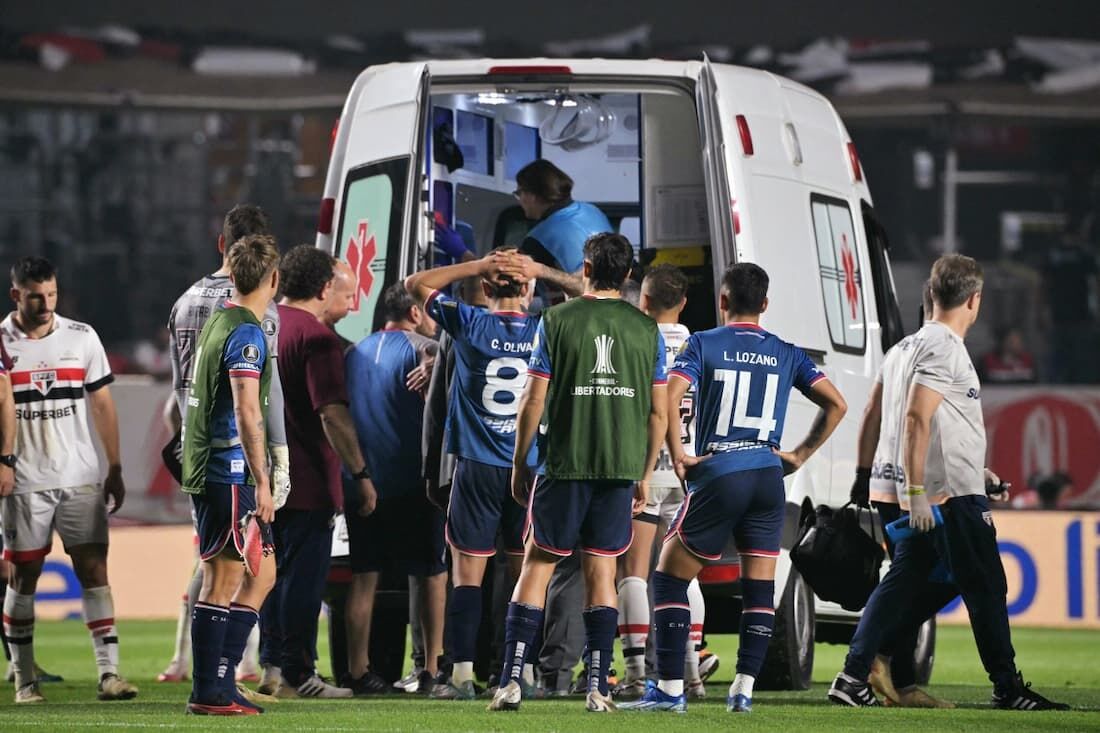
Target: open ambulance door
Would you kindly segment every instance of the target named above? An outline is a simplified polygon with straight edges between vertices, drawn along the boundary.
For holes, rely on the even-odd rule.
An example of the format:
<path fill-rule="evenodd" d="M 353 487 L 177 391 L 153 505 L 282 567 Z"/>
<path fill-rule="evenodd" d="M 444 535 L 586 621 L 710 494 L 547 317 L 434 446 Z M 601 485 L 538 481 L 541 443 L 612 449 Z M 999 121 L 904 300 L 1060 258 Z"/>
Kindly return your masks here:
<path fill-rule="evenodd" d="M 427 124 L 429 112 L 430 77 L 427 64 L 395 65 L 378 68 L 357 82 L 346 103 L 335 137 L 316 244 L 348 264 L 356 274 L 357 282 L 352 311 L 336 326 L 339 334 L 355 343 L 382 325 L 382 316 L 376 307 L 385 288 L 414 271 L 419 249 L 429 245 L 430 223 L 422 210 L 428 188 L 426 158 Z M 326 205 L 332 213 L 327 216 L 329 232 L 325 233 Z"/>
<path fill-rule="evenodd" d="M 732 189 L 726 157 L 726 145 L 717 96 L 717 84 L 710 60 L 705 54 L 696 85 L 696 102 L 706 190 L 715 294 L 721 292 L 721 277 L 729 264 L 737 261 L 735 234 L 736 203 L 731 194 Z M 717 312 L 717 323 L 723 323 L 724 316 Z"/>

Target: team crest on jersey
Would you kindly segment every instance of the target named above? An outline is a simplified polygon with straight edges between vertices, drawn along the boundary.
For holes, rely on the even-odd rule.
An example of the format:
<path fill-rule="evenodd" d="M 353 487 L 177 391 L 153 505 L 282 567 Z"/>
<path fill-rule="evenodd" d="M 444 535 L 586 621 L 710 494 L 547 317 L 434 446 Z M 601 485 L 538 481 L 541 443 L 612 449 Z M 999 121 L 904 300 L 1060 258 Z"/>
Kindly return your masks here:
<path fill-rule="evenodd" d="M 595 365 L 590 373 L 597 374 L 616 374 L 612 360 L 612 352 L 615 340 L 604 333 L 594 339 L 597 354 Z"/>
<path fill-rule="evenodd" d="M 47 370 L 45 371 L 35 371 L 31 373 L 31 384 L 43 395 L 47 395 L 56 381 L 57 375 L 55 370 Z"/>
<path fill-rule="evenodd" d="M 261 323 L 261 327 L 264 333 L 269 337 L 274 336 L 277 330 L 277 327 L 273 319 L 269 318 L 265 318 Z"/>
<path fill-rule="evenodd" d="M 242 351 L 242 355 L 245 360 L 253 364 L 258 362 L 260 358 L 260 352 L 258 347 L 254 344 L 247 344 Z"/>

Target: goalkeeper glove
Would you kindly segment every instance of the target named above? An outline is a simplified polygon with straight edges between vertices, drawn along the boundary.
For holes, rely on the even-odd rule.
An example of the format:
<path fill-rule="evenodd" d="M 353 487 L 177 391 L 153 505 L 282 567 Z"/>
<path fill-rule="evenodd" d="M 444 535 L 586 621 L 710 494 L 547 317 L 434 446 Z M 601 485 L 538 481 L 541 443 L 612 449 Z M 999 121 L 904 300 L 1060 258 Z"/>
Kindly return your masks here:
<path fill-rule="evenodd" d="M 271 475 L 271 481 L 274 506 L 276 512 L 284 506 L 291 490 L 289 468 L 289 448 L 285 445 L 272 445 L 270 449 L 272 466 Z"/>

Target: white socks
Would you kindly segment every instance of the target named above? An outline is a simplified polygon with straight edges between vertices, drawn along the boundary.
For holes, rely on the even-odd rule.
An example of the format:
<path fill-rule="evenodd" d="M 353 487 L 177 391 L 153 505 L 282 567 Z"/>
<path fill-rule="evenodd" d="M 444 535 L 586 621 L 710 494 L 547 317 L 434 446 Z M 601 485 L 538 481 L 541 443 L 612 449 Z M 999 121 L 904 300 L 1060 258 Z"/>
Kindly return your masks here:
<path fill-rule="evenodd" d="M 10 586 L 6 591 L 3 606 L 3 622 L 4 632 L 7 639 L 15 673 L 15 689 L 36 680 L 33 644 L 34 618 L 34 596 L 18 594 Z"/>
<path fill-rule="evenodd" d="M 453 662 L 452 682 L 456 687 L 467 681 L 474 681 L 473 661 L 465 661 L 463 662 Z"/>
<path fill-rule="evenodd" d="M 618 630 L 622 646 L 627 680 L 636 680 L 645 678 L 645 650 L 651 623 L 647 584 L 646 579 L 634 576 L 621 579 L 617 587 L 618 591 L 619 621 Z"/>
<path fill-rule="evenodd" d="M 523 682 L 531 686 L 534 686 L 534 663 L 525 663 L 523 669 L 522 676 Z M 471 673 L 471 680 L 472 678 L 472 671 Z"/>
<path fill-rule="evenodd" d="M 693 579 L 688 587 L 687 593 L 690 610 L 691 625 L 687 645 L 685 660 L 685 679 L 689 682 L 696 682 L 700 680 L 699 663 L 699 654 L 702 641 L 705 612 L 705 605 L 698 579 Z"/>
<path fill-rule="evenodd" d="M 683 694 L 684 686 L 684 680 L 658 680 L 658 689 L 667 694 L 673 696 L 679 696 Z"/>
<path fill-rule="evenodd" d="M 743 695 L 751 699 L 752 697 L 755 678 L 749 675 L 737 673 L 733 682 L 729 688 L 729 696 L 733 696 L 739 694 Z"/>
<path fill-rule="evenodd" d="M 85 589 L 82 594 L 82 603 L 85 621 L 92 638 L 99 678 L 106 674 L 117 674 L 119 653 L 118 652 L 118 636 L 115 622 L 113 600 L 109 585 L 96 588 Z"/>
<path fill-rule="evenodd" d="M 175 650 L 173 661 L 178 662 L 186 667 L 190 659 L 191 645 L 191 621 L 195 602 L 201 589 L 202 581 L 202 573 L 201 566 L 197 566 L 188 584 L 186 594 L 182 597 L 180 615 L 177 621 L 175 643 Z"/>

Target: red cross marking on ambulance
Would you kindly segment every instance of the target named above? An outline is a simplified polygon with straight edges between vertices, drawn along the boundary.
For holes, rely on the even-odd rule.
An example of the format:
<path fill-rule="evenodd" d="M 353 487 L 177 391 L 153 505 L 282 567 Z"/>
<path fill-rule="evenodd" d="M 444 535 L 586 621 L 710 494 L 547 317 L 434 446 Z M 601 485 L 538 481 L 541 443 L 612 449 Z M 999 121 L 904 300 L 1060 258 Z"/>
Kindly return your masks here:
<path fill-rule="evenodd" d="M 364 219 L 359 222 L 357 234 L 348 241 L 347 262 L 356 275 L 357 285 L 351 310 L 356 313 L 359 309 L 361 296 L 369 296 L 372 288 L 374 277 L 370 269 L 370 265 L 377 253 L 376 241 L 373 234 L 368 237 L 368 221 Z"/>
<path fill-rule="evenodd" d="M 842 234 L 842 242 L 841 257 L 844 274 L 844 287 L 846 299 L 851 309 L 851 315 L 854 320 L 858 317 L 857 310 L 859 299 L 859 294 L 858 285 L 856 281 L 855 260 L 852 252 L 849 246 L 846 234 Z"/>

